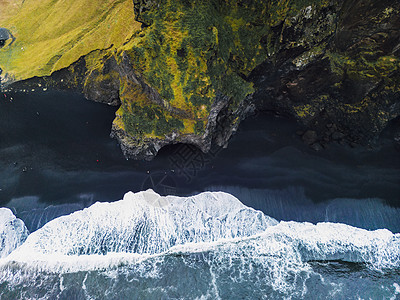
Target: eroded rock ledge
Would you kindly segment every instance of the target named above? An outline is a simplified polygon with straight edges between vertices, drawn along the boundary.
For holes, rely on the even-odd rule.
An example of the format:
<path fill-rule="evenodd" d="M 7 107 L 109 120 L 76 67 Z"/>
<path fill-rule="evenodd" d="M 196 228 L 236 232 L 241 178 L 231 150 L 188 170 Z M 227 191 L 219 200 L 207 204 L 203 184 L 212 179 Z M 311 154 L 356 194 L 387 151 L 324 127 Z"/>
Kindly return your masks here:
<path fill-rule="evenodd" d="M 69 31 L 63 30 L 72 26 L 68 22 L 48 32 L 34 32 L 35 40 L 28 38 L 29 31 L 22 19 L 30 18 L 39 22 L 44 16 L 28 15 L 32 8 L 46 5 L 47 1 L 28 0 L 12 17 L 5 20 L 4 24 L 16 38 L 15 43 L 0 50 L 0 66 L 3 70 L 2 81 L 10 88 L 49 86 L 81 90 L 88 99 L 119 106 L 112 128 L 112 136 L 118 139 L 125 156 L 140 159 L 152 159 L 161 147 L 175 143 L 190 143 L 207 152 L 213 143 L 225 145 L 242 120 L 254 109 L 271 110 L 292 116 L 309 129 L 302 134 L 303 140 L 317 150 L 332 141 L 364 144 L 376 137 L 389 122 L 400 115 L 400 3 L 392 1 L 355 0 L 259 1 L 186 1 L 152 0 L 112 1 L 87 9 L 86 18 Z M 30 56 L 40 53 L 38 60 L 41 65 L 32 67 L 21 48 L 25 48 Z M 46 48 L 43 39 L 53 35 L 59 42 L 55 50 Z M 62 4 L 57 2 L 53 9 L 62 11 Z M 77 7 L 67 7 L 72 11 Z"/>

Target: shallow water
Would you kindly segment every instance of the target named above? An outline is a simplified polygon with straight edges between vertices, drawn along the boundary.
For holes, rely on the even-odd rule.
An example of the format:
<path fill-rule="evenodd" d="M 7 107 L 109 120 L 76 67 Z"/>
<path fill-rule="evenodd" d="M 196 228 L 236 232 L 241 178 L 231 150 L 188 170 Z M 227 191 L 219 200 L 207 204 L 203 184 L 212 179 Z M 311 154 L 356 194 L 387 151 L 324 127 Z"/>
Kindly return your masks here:
<path fill-rule="evenodd" d="M 98 203 L 86 209 L 73 214 L 55 219 L 29 235 L 24 243 L 0 261 L 1 298 L 45 299 L 104 299 L 136 298 L 197 299 L 312 298 L 316 295 L 321 299 L 396 298 L 399 293 L 400 267 L 400 236 L 385 229 L 369 231 L 338 223 L 321 223 L 279 222 L 253 209 L 246 207 L 231 195 L 224 193 L 203 193 L 189 198 L 162 197 L 151 191 L 135 193 L 127 193 L 123 200 L 111 203 Z"/>
<path fill-rule="evenodd" d="M 400 232 L 400 156 L 390 138 L 390 129 L 384 132 L 371 151 L 360 147 L 353 148 L 331 144 L 327 150 L 316 152 L 304 145 L 295 132 L 301 128 L 292 120 L 265 113 L 243 122 L 227 149 L 214 148 L 208 155 L 184 144 L 165 147 L 152 162 L 125 160 L 116 142 L 108 137 L 116 108 L 88 101 L 77 94 L 51 91 L 35 94 L 19 93 L 0 97 L 0 205 L 10 208 L 17 217 L 23 220 L 28 230 L 33 233 L 21 249 L 29 249 L 29 241 L 49 230 L 50 220 L 63 223 L 61 216 L 80 211 L 98 201 L 109 202 L 121 199 L 127 191 L 138 191 L 150 188 L 163 195 L 192 195 L 204 191 L 225 191 L 235 196 L 246 206 L 262 211 L 267 219 L 271 217 L 279 221 L 295 221 L 292 229 L 284 229 L 287 223 L 280 223 L 275 232 L 260 239 L 257 232 L 247 232 L 251 240 L 227 241 L 206 245 L 215 239 L 192 240 L 179 237 L 183 244 L 190 242 L 195 245 L 176 248 L 164 240 L 165 247 L 154 252 L 138 252 L 114 242 L 109 235 L 104 235 L 101 243 L 95 242 L 95 246 L 67 254 L 80 257 L 81 268 L 65 270 L 49 268 L 49 263 L 39 266 L 35 260 L 39 254 L 30 250 L 29 262 L 16 261 L 4 264 L 1 270 L 1 299 L 27 298 L 92 299 L 150 298 L 231 299 L 277 298 L 314 299 L 316 294 L 321 299 L 396 299 L 400 294 L 399 269 L 397 265 L 376 266 L 364 256 L 373 257 L 375 241 L 370 241 L 361 260 L 354 248 L 349 252 L 329 256 L 323 251 L 305 258 L 305 247 L 318 244 L 318 236 L 326 236 L 329 230 L 323 230 L 309 242 L 299 233 L 303 223 L 333 222 L 329 228 L 338 228 L 341 223 L 370 230 L 386 228 L 394 233 Z M 140 241 L 144 233 L 126 225 L 119 231 L 112 227 L 98 232 L 116 232 L 119 241 L 126 232 L 137 232 Z M 389 262 L 399 260 L 398 236 L 396 236 Z M 63 231 L 73 244 L 82 238 L 71 228 Z M 219 235 L 212 235 L 217 241 L 231 230 L 221 226 Z M 178 214 L 176 224 L 183 228 L 187 226 L 184 216 Z M 340 227 L 344 233 L 359 232 L 352 227 Z M 63 241 L 57 249 L 62 251 L 69 249 Z M 146 257 L 130 256 L 123 253 L 137 253 Z M 93 263 L 102 266 L 99 270 L 90 267 Z M 354 236 L 345 239 L 352 245 Z M 150 221 L 148 212 L 143 218 Z M 18 243 L 22 243 L 26 236 L 22 236 Z M 64 268 L 69 264 L 66 258 Z"/>
<path fill-rule="evenodd" d="M 162 194 L 188 195 L 207 190 L 220 190 L 229 192 L 239 197 L 245 204 L 256 208 L 277 219 L 304 221 L 339 221 L 370 229 L 389 228 L 396 233 L 400 231 L 400 222 L 396 216 L 400 203 L 400 156 L 389 139 L 383 137 L 371 151 L 359 148 L 354 149 L 332 144 L 329 149 L 318 153 L 306 147 L 295 133 L 299 128 L 293 121 L 267 114 L 261 114 L 242 123 L 238 133 L 234 136 L 227 149 L 213 149 L 213 154 L 204 154 L 191 147 L 180 145 L 165 147 L 152 162 L 125 160 L 116 142 L 108 137 L 116 108 L 88 101 L 76 94 L 52 91 L 34 94 L 22 93 L 0 97 L 0 205 L 13 208 L 15 213 L 27 220 L 28 229 L 36 229 L 52 218 L 87 206 L 96 201 L 110 201 L 121 199 L 125 192 L 151 188 Z M 371 214 L 375 217 L 367 224 L 370 218 Z M 35 208 L 34 214 L 29 213 Z"/>

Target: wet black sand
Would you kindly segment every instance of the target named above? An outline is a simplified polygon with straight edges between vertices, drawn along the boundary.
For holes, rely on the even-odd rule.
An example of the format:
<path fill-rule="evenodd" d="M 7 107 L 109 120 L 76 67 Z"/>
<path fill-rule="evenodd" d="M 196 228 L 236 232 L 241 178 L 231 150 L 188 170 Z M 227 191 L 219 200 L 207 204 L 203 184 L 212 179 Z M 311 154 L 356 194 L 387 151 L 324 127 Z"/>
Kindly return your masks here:
<path fill-rule="evenodd" d="M 353 148 L 333 144 L 326 150 L 316 152 L 304 145 L 295 132 L 301 128 L 292 120 L 266 113 L 260 114 L 242 123 L 238 132 L 232 139 L 227 149 L 215 149 L 209 154 L 204 154 L 187 145 L 175 145 L 164 148 L 152 162 L 125 160 L 116 141 L 108 137 L 116 108 L 88 101 L 78 94 L 53 91 L 27 94 L 21 93 L 0 95 L 0 205 L 12 207 L 19 216 L 34 218 L 35 214 L 42 216 L 41 223 L 58 215 L 68 213 L 97 201 L 114 201 L 122 198 L 125 192 L 152 188 L 162 194 L 186 195 L 206 190 L 223 190 L 238 196 L 241 201 L 278 219 L 304 221 L 336 221 L 371 229 L 385 227 L 396 232 L 400 232 L 400 171 L 400 152 L 395 148 L 389 128 L 375 144 L 373 150 L 360 147 Z M 41 226 L 37 220 L 32 222 L 31 229 Z"/>

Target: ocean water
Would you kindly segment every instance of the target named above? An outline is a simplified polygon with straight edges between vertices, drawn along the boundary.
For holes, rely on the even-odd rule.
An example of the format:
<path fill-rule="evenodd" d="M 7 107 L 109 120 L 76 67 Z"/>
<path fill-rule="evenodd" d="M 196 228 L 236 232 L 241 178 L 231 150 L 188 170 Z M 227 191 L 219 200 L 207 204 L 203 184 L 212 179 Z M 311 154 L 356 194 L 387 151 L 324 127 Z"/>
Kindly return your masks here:
<path fill-rule="evenodd" d="M 16 249 L 0 260 L 1 299 L 209 299 L 254 299 L 261 298 L 324 299 L 396 299 L 400 293 L 400 234 L 394 234 L 386 229 L 370 231 L 339 223 L 280 222 L 244 205 L 236 198 L 229 194 L 221 192 L 206 192 L 191 197 L 161 196 L 151 190 L 143 192 L 127 193 L 122 200 L 111 203 L 98 203 L 69 215 L 56 218 L 26 237 L 26 232 L 19 228 L 20 224 L 6 230 L 6 236 L 13 232 L 18 241 L 27 240 L 12 244 Z"/>
<path fill-rule="evenodd" d="M 395 299 L 400 298 L 400 156 L 389 127 L 370 149 L 331 144 L 325 151 L 315 152 L 303 144 L 295 131 L 302 130 L 293 120 L 270 114 L 260 114 L 244 122 L 226 149 L 213 148 L 211 153 L 204 154 L 192 147 L 179 144 L 162 149 L 152 162 L 126 160 L 109 134 L 115 108 L 84 100 L 81 96 L 71 93 L 51 91 L 33 94 L 15 93 L 0 97 L 0 227 L 0 299 Z"/>

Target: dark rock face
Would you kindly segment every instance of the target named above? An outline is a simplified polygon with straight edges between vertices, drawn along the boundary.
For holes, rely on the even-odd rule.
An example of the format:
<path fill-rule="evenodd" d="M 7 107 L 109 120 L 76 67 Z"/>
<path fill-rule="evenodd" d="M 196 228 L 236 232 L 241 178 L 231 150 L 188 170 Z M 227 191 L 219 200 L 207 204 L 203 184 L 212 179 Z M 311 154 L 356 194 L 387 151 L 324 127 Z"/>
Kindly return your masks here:
<path fill-rule="evenodd" d="M 134 0 L 135 19 L 142 23 L 142 31 L 134 37 L 140 41 L 116 54 L 97 49 L 95 57 L 101 61 L 96 69 L 89 69 L 85 56 L 68 68 L 55 72 L 51 76 L 39 79 L 47 85 L 78 89 L 89 99 L 111 105 L 121 105 L 113 124 L 111 136 L 118 140 L 125 155 L 137 159 L 152 159 L 164 145 L 179 143 L 193 144 L 206 153 L 213 143 L 225 147 L 230 137 L 237 129 L 241 121 L 256 110 L 267 110 L 294 117 L 307 129 L 299 135 L 306 144 L 316 151 L 322 150 L 331 142 L 350 145 L 365 144 L 374 139 L 390 121 L 400 116 L 400 1 L 352 0 L 305 1 L 295 0 L 283 4 L 279 1 L 221 1 L 199 2 L 160 0 Z M 196 10 L 204 12 L 203 19 L 197 21 Z M 177 31 L 183 35 L 175 39 L 171 38 Z M 206 113 L 198 116 L 201 106 Z M 255 15 L 247 18 L 248 12 Z"/>
<path fill-rule="evenodd" d="M 110 57 L 105 60 L 102 70 L 94 70 L 87 75 L 83 87 L 83 92 L 86 98 L 98 102 L 105 103 L 111 105 L 120 105 L 121 103 L 119 97 L 119 85 L 120 87 L 119 79 L 116 75 L 112 76 L 112 71 L 118 70 L 118 65 L 114 57 Z"/>
<path fill-rule="evenodd" d="M 216 101 L 215 106 L 212 107 L 210 116 L 208 121 L 208 125 L 204 134 L 200 136 L 193 134 L 179 137 L 174 133 L 164 136 L 164 138 L 152 138 L 144 142 L 140 139 L 130 135 L 124 130 L 114 125 L 113 126 L 110 136 L 117 139 L 119 141 L 122 151 L 127 158 L 131 158 L 145 160 L 152 160 L 157 154 L 160 149 L 165 146 L 178 143 L 183 143 L 193 145 L 197 147 L 205 153 L 209 151 L 211 147 L 212 138 L 216 131 L 218 114 L 222 107 L 227 105 L 227 98 Z"/>
<path fill-rule="evenodd" d="M 176 132 L 166 135 L 162 138 L 153 137 L 149 138 L 144 141 L 142 139 L 130 134 L 125 130 L 121 129 L 117 122 L 114 121 L 110 136 L 117 139 L 125 156 L 129 158 L 148 160 L 152 160 L 161 148 L 167 145 L 179 143 L 184 143 L 194 145 L 204 152 L 210 151 L 213 136 L 217 130 L 217 119 L 221 110 L 229 105 L 229 98 L 224 96 L 219 96 L 212 105 L 205 131 L 202 135 L 192 134 L 180 135 Z M 140 75 L 133 68 L 127 56 L 124 56 L 122 62 L 117 68 L 120 76 L 128 78 L 129 82 L 133 82 L 138 85 L 153 102 L 163 105 L 163 100 L 157 91 L 144 82 Z M 117 114 L 117 119 L 120 117 Z M 226 138 L 229 139 L 230 135 Z"/>
<path fill-rule="evenodd" d="M 146 11 L 157 8 L 157 1 L 153 0 L 133 0 L 135 15 L 136 20 L 142 23 L 144 27 L 149 26 L 152 24 L 152 20 L 145 17 L 144 16 Z"/>
<path fill-rule="evenodd" d="M 274 39 L 279 40 L 278 49 L 273 57 L 262 64 L 250 75 L 250 80 L 254 82 L 257 90 L 254 96 L 258 108 L 279 111 L 293 116 L 309 128 L 316 132 L 312 139 L 317 139 L 326 143 L 332 141 L 345 141 L 349 143 L 365 143 L 376 137 L 390 120 L 400 116 L 400 17 L 400 3 L 391 1 L 351 0 L 336 2 L 317 13 L 311 14 L 308 19 L 297 20 L 290 26 L 279 25 L 274 31 Z M 310 139 L 307 135 L 305 142 L 310 145 Z M 301 39 L 307 42 L 300 45 Z"/>
<path fill-rule="evenodd" d="M 317 133 L 315 131 L 309 130 L 303 134 L 302 139 L 306 144 L 310 145 L 314 144 L 317 140 Z"/>
<path fill-rule="evenodd" d="M 261 110 L 270 110 L 292 116 L 309 129 L 302 136 L 303 141 L 318 152 L 331 142 L 350 145 L 365 144 L 377 137 L 389 121 L 400 116 L 400 3 L 387 0 L 380 1 L 366 0 L 332 0 L 323 5 L 311 5 L 300 9 L 294 17 L 287 15 L 279 22 L 279 17 L 267 34 L 261 41 L 262 46 L 268 51 L 268 58 L 254 70 L 245 80 L 254 83 L 255 93 L 242 102 L 238 109 L 232 110 L 228 104 L 220 113 L 218 120 L 221 128 L 214 133 L 214 141 L 220 145 L 226 145 L 229 138 L 246 115 L 245 111 L 252 107 Z M 146 11 L 156 9 L 157 5 L 163 5 L 163 1 L 134 1 L 136 6 L 137 20 L 150 27 L 153 20 L 149 19 Z M 236 123 L 232 122 L 233 116 L 240 118 Z"/>

